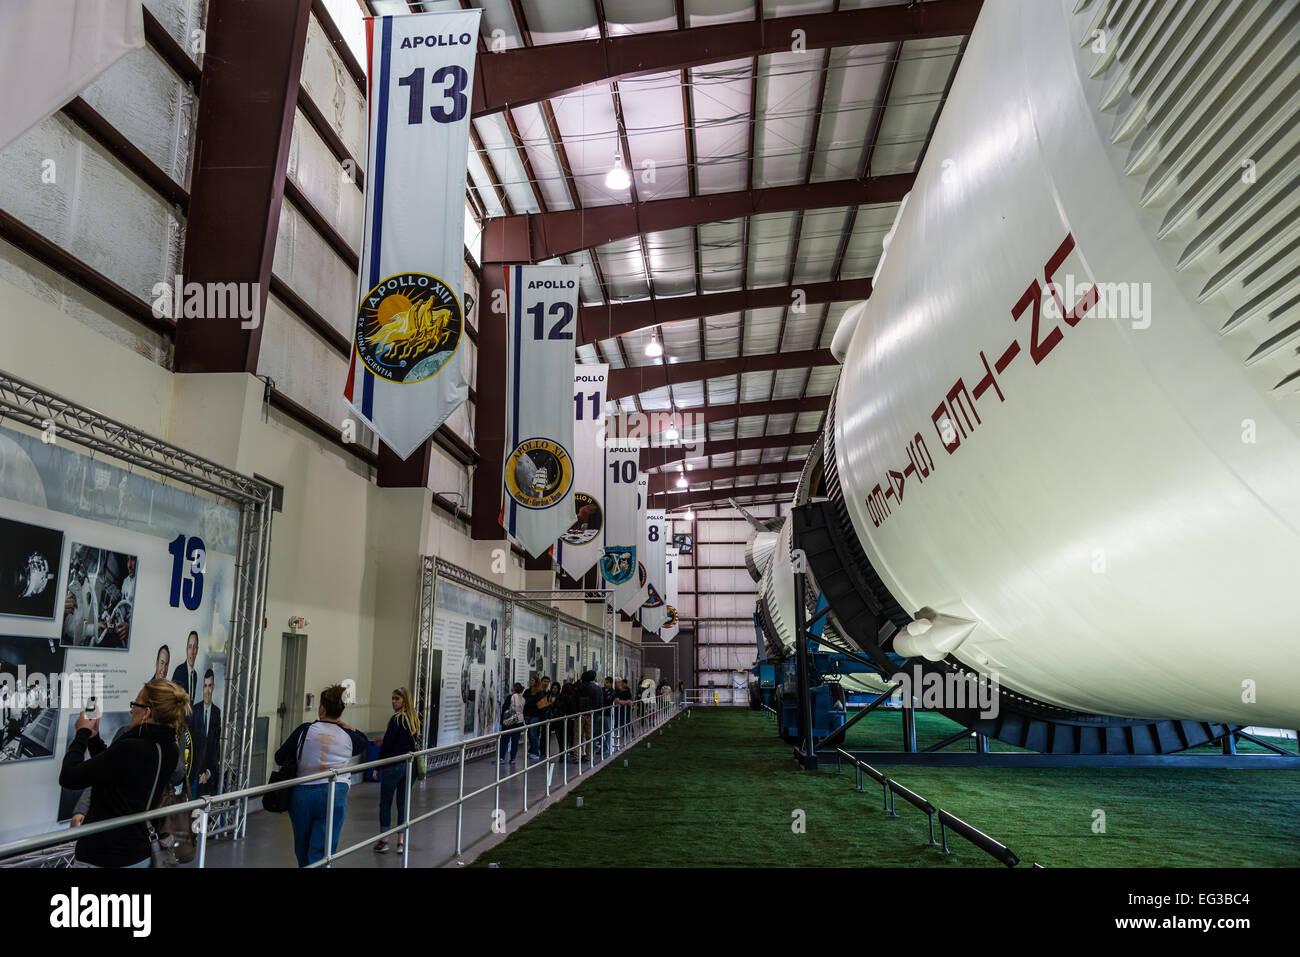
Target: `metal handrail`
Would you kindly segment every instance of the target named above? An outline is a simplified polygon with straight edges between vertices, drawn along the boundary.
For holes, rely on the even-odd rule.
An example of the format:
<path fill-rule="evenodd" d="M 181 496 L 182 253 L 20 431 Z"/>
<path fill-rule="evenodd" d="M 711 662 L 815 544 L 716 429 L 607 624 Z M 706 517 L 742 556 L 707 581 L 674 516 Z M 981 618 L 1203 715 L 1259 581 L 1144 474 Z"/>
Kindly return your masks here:
<path fill-rule="evenodd" d="M 497 781 L 466 795 L 463 786 L 466 751 L 496 741 L 499 754 L 501 737 L 514 734 L 526 734 L 531 727 L 545 726 L 548 745 L 553 723 L 581 719 L 585 716 L 603 715 L 610 719 L 599 735 L 603 753 L 606 740 L 634 724 L 652 719 L 656 727 L 686 704 L 639 702 L 634 699 L 626 704 L 615 703 L 604 707 L 515 726 L 452 744 L 431 747 L 405 754 L 313 773 L 295 778 L 208 796 L 76 827 L 49 832 L 0 845 L 0 862 L 35 851 L 79 840 L 83 837 L 196 810 L 200 812 L 198 866 L 204 868 L 209 819 L 214 805 L 224 806 L 301 785 L 328 781 L 331 800 L 327 803 L 326 856 L 311 866 L 328 866 L 329 862 L 370 844 L 370 839 L 344 851 L 331 851 L 333 798 L 338 778 L 401 763 L 407 764 L 407 805 L 409 809 L 411 766 L 418 757 L 460 751 L 461 795 L 454 801 L 402 824 L 385 832 L 380 837 L 409 830 L 412 824 L 428 819 L 454 806 L 463 807 L 463 802 L 526 772 L 529 767 L 526 750 L 523 768 L 503 778 L 498 774 Z M 578 744 L 546 757 L 532 765 L 551 763 L 581 745 L 581 737 Z M 613 724 L 619 709 L 637 713 L 626 715 L 624 723 Z M 640 713 L 637 703 L 654 705 L 649 714 Z M 593 719 L 592 735 L 586 742 L 594 746 L 597 736 Z M 460 828 L 458 824 L 457 854 L 461 853 Z M 524 800 L 527 809 L 527 782 L 525 777 Z M 567 784 L 567 760 L 564 778 Z"/>
<path fill-rule="evenodd" d="M 930 845 L 941 846 L 944 853 L 949 853 L 947 842 L 947 828 L 951 829 L 978 848 L 1009 867 L 1015 867 L 1019 862 L 1019 857 L 1006 846 L 963 820 L 937 806 L 841 748 L 836 748 L 835 753 L 853 764 L 859 772 L 859 782 L 856 790 L 863 791 L 860 774 L 865 773 L 882 786 L 884 798 L 884 810 L 892 816 L 897 817 L 892 796 L 898 795 L 927 815 L 930 832 Z M 936 816 L 940 824 L 942 841 L 935 841 L 934 824 Z"/>

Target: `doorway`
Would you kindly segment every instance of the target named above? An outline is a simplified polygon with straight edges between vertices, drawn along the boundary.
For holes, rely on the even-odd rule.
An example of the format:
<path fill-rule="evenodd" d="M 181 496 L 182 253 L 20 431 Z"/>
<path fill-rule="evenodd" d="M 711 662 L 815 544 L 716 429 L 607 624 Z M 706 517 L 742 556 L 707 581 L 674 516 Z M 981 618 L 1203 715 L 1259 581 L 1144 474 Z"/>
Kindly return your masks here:
<path fill-rule="evenodd" d="M 306 709 L 305 698 L 305 681 L 307 642 L 308 636 L 303 634 L 282 633 L 282 668 L 280 698 L 277 710 L 279 721 L 279 732 L 278 741 L 283 742 L 302 721 L 303 713 Z"/>

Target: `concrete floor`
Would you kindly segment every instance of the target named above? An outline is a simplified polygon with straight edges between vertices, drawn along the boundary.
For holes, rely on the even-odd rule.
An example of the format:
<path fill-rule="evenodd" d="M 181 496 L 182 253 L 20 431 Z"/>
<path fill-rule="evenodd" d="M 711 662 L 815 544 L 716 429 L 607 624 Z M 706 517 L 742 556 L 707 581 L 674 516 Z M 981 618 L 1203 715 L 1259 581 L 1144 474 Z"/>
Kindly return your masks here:
<path fill-rule="evenodd" d="M 598 760 L 594 769 L 584 760 L 579 778 L 577 755 L 569 754 L 567 764 L 558 758 L 524 768 L 526 736 L 521 742 L 517 765 L 500 765 L 492 755 L 466 761 L 464 790 L 467 794 L 514 773 L 514 777 L 500 783 L 499 796 L 506 833 L 535 816 L 578 783 L 609 764 L 611 759 Z M 461 826 L 461 854 L 457 856 L 457 814 L 454 806 L 414 826 L 410 834 L 409 867 L 455 866 L 506 835 L 492 831 L 497 798 L 495 788 L 490 787 L 483 793 L 464 802 Z M 249 816 L 246 837 L 238 841 L 218 839 L 208 844 L 206 866 L 217 868 L 297 867 L 288 814 L 271 814 L 260 809 L 260 800 Z M 396 835 L 389 838 L 389 851 L 381 854 L 371 850 L 379 832 L 379 783 L 364 782 L 352 786 L 340 839 L 342 849 L 364 841 L 367 846 L 333 862 L 333 867 L 400 868 L 404 860 L 396 850 Z M 459 786 L 459 770 L 454 766 L 429 773 L 424 781 L 411 783 L 411 816 L 418 816 L 457 799 Z M 552 738 L 552 754 L 559 752 L 556 740 Z M 528 811 L 524 812 L 525 777 Z"/>

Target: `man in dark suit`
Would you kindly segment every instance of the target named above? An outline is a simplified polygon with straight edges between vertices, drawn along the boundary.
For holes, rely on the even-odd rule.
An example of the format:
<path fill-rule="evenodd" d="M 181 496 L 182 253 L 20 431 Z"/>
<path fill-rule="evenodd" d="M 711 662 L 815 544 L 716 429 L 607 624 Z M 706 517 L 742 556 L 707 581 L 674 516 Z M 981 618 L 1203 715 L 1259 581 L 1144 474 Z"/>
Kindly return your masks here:
<path fill-rule="evenodd" d="M 195 752 L 191 773 L 191 792 L 194 797 L 217 793 L 219 781 L 221 720 L 220 709 L 212 703 L 215 680 L 213 669 L 209 668 L 204 674 L 202 688 L 202 703 L 194 707 L 190 719 L 190 731 L 194 741 Z"/>
<path fill-rule="evenodd" d="M 176 668 L 172 676 L 172 681 L 186 691 L 190 698 L 191 706 L 195 705 L 199 690 L 196 663 L 199 645 L 199 639 L 196 631 L 191 631 L 188 636 L 186 647 L 186 660 Z"/>

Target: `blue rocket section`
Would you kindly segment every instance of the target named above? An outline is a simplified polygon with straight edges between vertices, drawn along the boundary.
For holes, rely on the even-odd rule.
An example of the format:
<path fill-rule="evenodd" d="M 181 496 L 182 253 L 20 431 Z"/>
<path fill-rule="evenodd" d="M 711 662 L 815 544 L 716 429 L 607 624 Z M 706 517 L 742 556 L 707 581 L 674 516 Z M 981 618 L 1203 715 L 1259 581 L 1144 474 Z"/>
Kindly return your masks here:
<path fill-rule="evenodd" d="M 808 629 L 808 633 L 816 638 L 821 638 L 827 616 L 823 616 L 815 621 Z M 813 615 L 818 615 L 826 609 L 828 603 L 824 595 L 819 594 L 817 604 Z"/>

